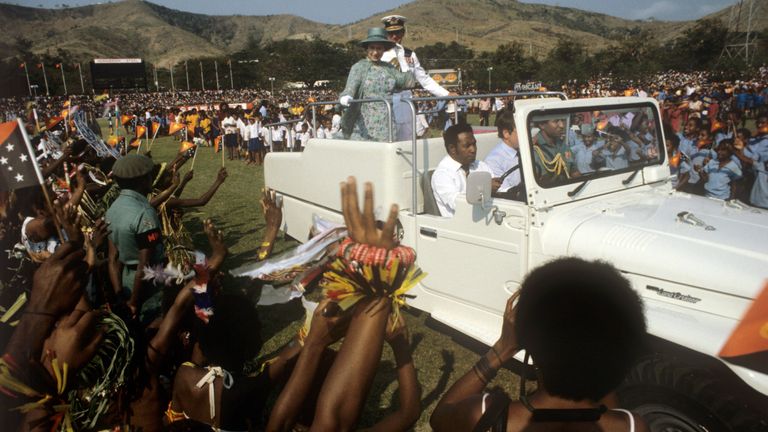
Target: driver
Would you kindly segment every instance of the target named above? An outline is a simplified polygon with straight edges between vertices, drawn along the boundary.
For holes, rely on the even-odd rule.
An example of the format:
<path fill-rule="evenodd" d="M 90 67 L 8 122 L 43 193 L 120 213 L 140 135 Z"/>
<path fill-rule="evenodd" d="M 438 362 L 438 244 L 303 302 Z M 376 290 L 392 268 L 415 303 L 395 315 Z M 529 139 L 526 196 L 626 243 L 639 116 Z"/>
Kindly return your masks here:
<path fill-rule="evenodd" d="M 442 217 L 452 217 L 455 212 L 455 203 L 458 195 L 466 192 L 466 179 L 470 172 L 483 171 L 493 174 L 491 168 L 482 161 L 476 160 L 477 144 L 471 125 L 464 123 L 449 127 L 444 134 L 444 142 L 447 154 L 441 161 L 435 170 L 431 180 L 431 184 L 436 202 Z M 497 179 L 493 179 L 492 189 L 494 193 L 498 190 L 500 183 Z"/>
<path fill-rule="evenodd" d="M 502 141 L 494 147 L 485 159 L 485 163 L 491 168 L 494 178 L 499 178 L 501 185 L 495 195 L 502 198 L 513 199 L 520 199 L 521 183 L 521 172 L 519 154 L 519 143 L 514 118 L 514 109 L 505 109 L 497 114 L 496 121 L 498 136 Z"/>

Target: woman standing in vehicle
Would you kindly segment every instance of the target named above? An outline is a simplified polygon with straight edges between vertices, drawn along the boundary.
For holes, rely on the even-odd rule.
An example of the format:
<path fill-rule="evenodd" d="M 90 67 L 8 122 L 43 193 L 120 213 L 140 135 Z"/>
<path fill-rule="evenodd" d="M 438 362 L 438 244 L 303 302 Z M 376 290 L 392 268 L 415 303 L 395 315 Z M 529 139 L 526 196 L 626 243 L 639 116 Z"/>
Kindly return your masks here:
<path fill-rule="evenodd" d="M 345 139 L 381 141 L 388 141 L 391 124 L 391 117 L 388 122 L 388 110 L 383 102 L 361 103 L 350 104 L 351 99 L 381 98 L 391 95 L 394 91 L 413 87 L 416 83 L 413 73 L 409 72 L 402 72 L 390 64 L 381 61 L 382 54 L 395 44 L 387 39 L 386 31 L 381 28 L 373 28 L 368 31 L 367 38 L 359 43 L 366 49 L 366 58 L 353 65 L 350 71 L 345 88 L 342 92 L 339 99 L 341 105 L 347 107 L 342 117 L 341 124 L 341 131 Z"/>

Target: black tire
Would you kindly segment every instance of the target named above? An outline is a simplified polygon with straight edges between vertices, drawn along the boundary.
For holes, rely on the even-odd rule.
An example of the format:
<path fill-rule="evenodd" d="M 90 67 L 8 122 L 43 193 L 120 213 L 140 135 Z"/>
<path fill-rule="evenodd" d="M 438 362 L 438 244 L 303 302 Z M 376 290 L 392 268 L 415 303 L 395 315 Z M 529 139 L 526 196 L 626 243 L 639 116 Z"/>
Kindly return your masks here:
<path fill-rule="evenodd" d="M 650 430 L 654 432 L 762 432 L 768 431 L 768 420 L 765 415 L 753 410 L 717 380 L 714 374 L 707 370 L 693 367 L 661 355 L 654 355 L 642 359 L 630 373 L 618 393 L 621 406 L 642 416 L 648 425 Z"/>

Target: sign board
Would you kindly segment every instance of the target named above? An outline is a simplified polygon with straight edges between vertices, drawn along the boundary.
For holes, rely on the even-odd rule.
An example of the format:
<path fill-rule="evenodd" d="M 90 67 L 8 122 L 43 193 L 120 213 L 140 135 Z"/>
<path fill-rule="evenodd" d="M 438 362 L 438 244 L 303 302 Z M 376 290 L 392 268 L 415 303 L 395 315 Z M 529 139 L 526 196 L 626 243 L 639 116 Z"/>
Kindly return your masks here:
<path fill-rule="evenodd" d="M 426 72 L 433 79 L 439 84 L 444 87 L 461 87 L 461 71 L 454 69 L 433 69 Z"/>

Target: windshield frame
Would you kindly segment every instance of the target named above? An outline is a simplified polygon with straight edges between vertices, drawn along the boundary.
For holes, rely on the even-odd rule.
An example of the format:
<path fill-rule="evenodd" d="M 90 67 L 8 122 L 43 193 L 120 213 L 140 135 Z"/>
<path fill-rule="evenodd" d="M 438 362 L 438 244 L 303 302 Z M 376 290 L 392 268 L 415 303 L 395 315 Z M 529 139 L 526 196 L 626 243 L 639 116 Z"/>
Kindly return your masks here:
<path fill-rule="evenodd" d="M 529 145 L 529 156 L 535 184 L 544 189 L 549 189 L 617 175 L 622 174 L 628 174 L 649 167 L 659 166 L 665 163 L 667 157 L 662 125 L 659 111 L 651 101 L 644 102 L 617 104 L 608 104 L 588 106 L 577 106 L 549 109 L 535 109 L 528 113 L 524 124 Z M 630 110 L 634 111 L 649 110 L 655 126 L 654 131 L 657 141 L 657 158 L 638 164 L 629 164 L 624 168 L 609 170 L 596 170 L 586 175 L 575 176 L 554 182 L 540 181 L 546 177 L 536 175 L 535 137 L 532 133 L 534 118 L 562 116 L 565 122 L 564 129 L 565 141 L 568 151 L 572 151 L 573 143 L 568 142 L 570 122 L 574 115 L 586 112 L 613 112 L 622 110 Z"/>

